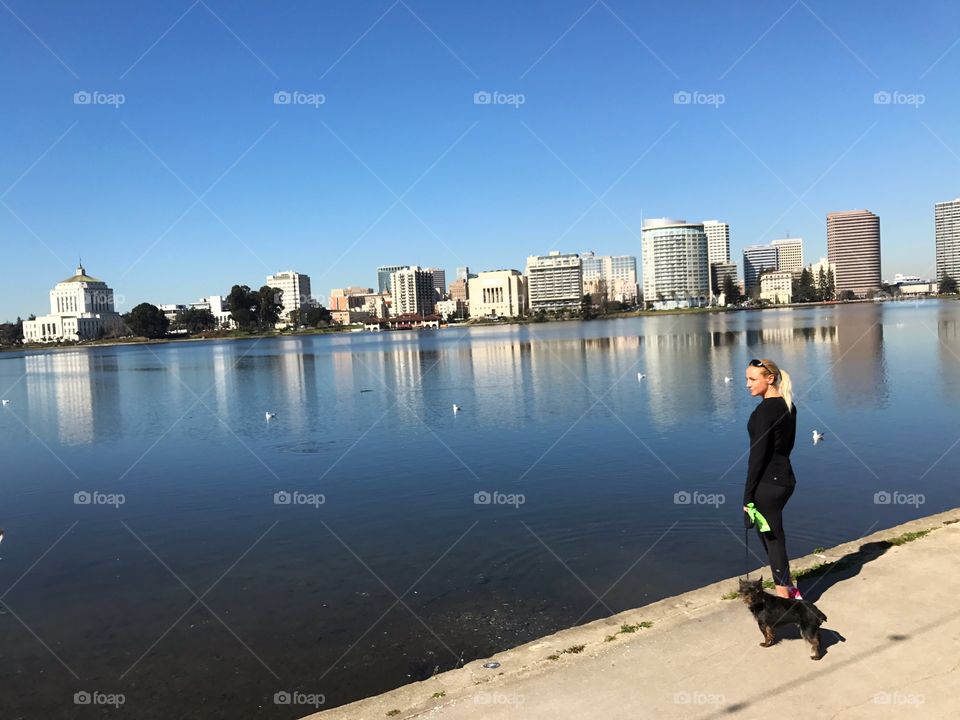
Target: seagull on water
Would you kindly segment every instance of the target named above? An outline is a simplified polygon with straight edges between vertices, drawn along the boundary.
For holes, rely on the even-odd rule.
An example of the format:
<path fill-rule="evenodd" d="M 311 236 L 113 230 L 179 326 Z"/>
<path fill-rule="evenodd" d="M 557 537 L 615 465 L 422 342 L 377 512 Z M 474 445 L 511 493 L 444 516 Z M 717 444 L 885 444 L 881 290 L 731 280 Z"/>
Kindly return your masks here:
<path fill-rule="evenodd" d="M 729 376 L 724 376 L 723 380 L 724 380 L 725 383 L 729 383 L 731 382 L 733 378 Z"/>
<path fill-rule="evenodd" d="M 639 372 L 638 371 L 637 376 L 638 381 L 641 380 L 645 379 L 647 377 L 645 373 Z"/>
<path fill-rule="evenodd" d="M 452 405 L 454 414 L 458 413 L 460 410 L 461 409 L 459 405 L 455 404 Z"/>
<path fill-rule="evenodd" d="M 9 405 L 11 401 L 7 399 L 2 400 L 2 406 L 7 406 Z"/>
<path fill-rule="evenodd" d="M 817 444 L 824 439 L 824 434 L 819 432 L 818 430 L 814 429 L 812 432 L 812 439 L 815 446 Z"/>
<path fill-rule="evenodd" d="M 266 413 L 265 411 L 265 417 L 267 421 L 268 421 L 276 417 L 276 413 L 267 411 Z"/>

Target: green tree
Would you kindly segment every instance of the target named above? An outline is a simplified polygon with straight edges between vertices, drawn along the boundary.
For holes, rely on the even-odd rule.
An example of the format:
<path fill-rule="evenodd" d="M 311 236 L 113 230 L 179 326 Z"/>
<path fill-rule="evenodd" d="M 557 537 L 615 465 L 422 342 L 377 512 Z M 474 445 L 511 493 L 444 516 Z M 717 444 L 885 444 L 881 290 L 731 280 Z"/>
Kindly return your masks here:
<path fill-rule="evenodd" d="M 827 270 L 826 290 L 826 294 L 824 300 L 828 301 L 833 300 L 836 296 L 836 288 L 834 272 L 833 272 L 832 268 Z"/>
<path fill-rule="evenodd" d="M 723 282 L 722 289 L 727 304 L 737 304 L 740 300 L 740 294 L 739 289 L 735 281 L 731 275 L 726 275 Z"/>
<path fill-rule="evenodd" d="M 149 303 L 142 303 L 133 309 L 123 318 L 133 335 L 153 339 L 165 337 L 169 328 L 169 320 L 158 307 Z"/>
<path fill-rule="evenodd" d="M 259 291 L 258 324 L 261 331 L 273 329 L 279 321 L 283 306 L 283 291 L 266 285 L 263 285 Z"/>
<path fill-rule="evenodd" d="M 957 281 L 945 272 L 939 284 L 939 293 L 944 294 L 956 294 L 958 291 Z"/>
<path fill-rule="evenodd" d="M 588 293 L 583 295 L 581 299 L 580 312 L 581 318 L 585 320 L 595 319 L 596 313 L 593 307 L 592 295 Z"/>
<path fill-rule="evenodd" d="M 328 326 L 332 321 L 332 316 L 330 311 L 326 308 L 322 306 L 316 306 L 307 311 L 305 318 L 305 324 L 311 327 L 317 327 Z"/>
<path fill-rule="evenodd" d="M 0 345 L 16 345 L 21 343 L 23 339 L 23 321 L 19 316 L 15 323 L 8 323 L 0 324 Z"/>
<path fill-rule="evenodd" d="M 805 267 L 801 273 L 799 280 L 795 281 L 793 289 L 794 302 L 805 303 L 814 301 L 817 297 L 817 289 L 813 281 L 812 273 Z"/>
<path fill-rule="evenodd" d="M 211 330 L 216 327 L 216 319 L 213 314 L 209 309 L 192 308 L 187 308 L 178 312 L 175 319 L 172 324 L 172 329 L 182 329 L 192 334 L 198 333 Z"/>
<path fill-rule="evenodd" d="M 258 327 L 259 315 L 260 296 L 258 292 L 252 291 L 247 285 L 234 285 L 227 299 L 227 306 L 234 321 L 241 330 L 252 331 Z"/>
<path fill-rule="evenodd" d="M 816 299 L 819 301 L 825 301 L 829 299 L 828 295 L 827 280 L 827 274 L 823 267 L 821 266 L 818 272 L 816 283 Z"/>
<path fill-rule="evenodd" d="M 839 299 L 843 301 L 854 300 L 856 299 L 856 295 L 853 291 L 848 289 L 849 290 L 845 290 L 840 294 Z"/>

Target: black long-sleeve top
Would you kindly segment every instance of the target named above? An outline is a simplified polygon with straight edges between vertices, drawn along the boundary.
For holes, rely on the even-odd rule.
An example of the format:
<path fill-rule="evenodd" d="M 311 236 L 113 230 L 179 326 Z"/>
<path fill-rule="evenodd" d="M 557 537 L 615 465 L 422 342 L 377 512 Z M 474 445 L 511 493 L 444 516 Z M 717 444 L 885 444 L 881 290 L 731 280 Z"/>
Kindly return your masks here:
<path fill-rule="evenodd" d="M 750 416 L 747 427 L 750 438 L 750 451 L 747 477 L 744 495 L 744 505 L 754 501 L 754 495 L 759 481 L 788 487 L 796 483 L 789 457 L 795 443 L 797 409 L 794 403 L 788 412 L 785 401 L 782 397 L 764 398 Z"/>

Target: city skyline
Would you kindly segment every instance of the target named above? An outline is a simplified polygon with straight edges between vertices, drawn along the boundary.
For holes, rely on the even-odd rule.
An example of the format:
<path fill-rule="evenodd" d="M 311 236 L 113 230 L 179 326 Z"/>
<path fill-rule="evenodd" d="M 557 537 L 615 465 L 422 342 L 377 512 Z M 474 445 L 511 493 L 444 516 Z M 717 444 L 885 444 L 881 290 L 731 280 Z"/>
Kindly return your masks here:
<path fill-rule="evenodd" d="M 468 12 L 439 2 L 300 8 L 287 12 L 217 3 L 134 9 L 117 2 L 63 11 L 19 0 L 0 10 L 0 42 L 15 73 L 7 73 L 0 85 L 19 105 L 0 120 L 5 164 L 0 174 L 0 233 L 9 257 L 0 321 L 41 311 L 47 290 L 85 257 L 130 304 L 186 302 L 293 267 L 310 275 L 319 298 L 335 287 L 374 284 L 371 269 L 393 261 L 432 267 L 521 268 L 525 256 L 552 251 L 641 256 L 640 230 L 645 217 L 665 216 L 730 223 L 730 255 L 739 265 L 743 248 L 792 235 L 804 238 L 806 258 L 826 256 L 826 214 L 867 207 L 883 219 L 881 275 L 935 276 L 934 205 L 957 197 L 960 133 L 953 121 L 958 104 L 951 82 L 960 64 L 954 33 L 960 9 L 946 2 L 929 3 L 906 16 L 813 2 L 700 8 L 696 11 L 565 1 L 545 9 L 495 2 Z M 669 40 L 681 32 L 697 53 Z M 888 38 L 897 38 L 897 53 L 887 52 Z"/>

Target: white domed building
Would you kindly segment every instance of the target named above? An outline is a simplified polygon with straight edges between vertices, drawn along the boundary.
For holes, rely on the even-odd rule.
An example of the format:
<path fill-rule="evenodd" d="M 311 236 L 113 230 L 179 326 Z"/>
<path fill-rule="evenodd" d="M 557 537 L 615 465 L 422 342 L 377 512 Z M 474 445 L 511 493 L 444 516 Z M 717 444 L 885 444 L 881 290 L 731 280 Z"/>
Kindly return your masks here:
<path fill-rule="evenodd" d="M 124 330 L 124 324 L 120 314 L 115 311 L 114 291 L 102 281 L 88 275 L 82 264 L 77 267 L 75 275 L 57 284 L 50 294 L 50 314 L 23 323 L 24 342 L 47 342 L 74 341 L 98 339 L 106 334 L 121 334 Z"/>

